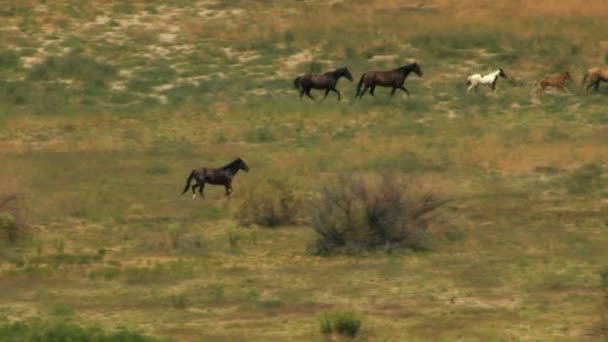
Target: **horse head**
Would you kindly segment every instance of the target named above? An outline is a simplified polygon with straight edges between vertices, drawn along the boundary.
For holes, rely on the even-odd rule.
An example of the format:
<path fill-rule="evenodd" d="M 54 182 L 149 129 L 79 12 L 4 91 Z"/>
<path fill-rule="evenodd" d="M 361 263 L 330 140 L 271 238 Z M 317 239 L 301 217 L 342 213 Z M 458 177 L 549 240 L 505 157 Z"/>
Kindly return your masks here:
<path fill-rule="evenodd" d="M 412 71 L 416 73 L 419 77 L 421 77 L 423 76 L 423 72 L 417 62 L 416 62 L 412 64 Z"/>
<path fill-rule="evenodd" d="M 507 77 L 502 68 L 499 68 L 499 74 L 498 74 L 499 76 L 504 78 L 507 79 Z"/>
<path fill-rule="evenodd" d="M 249 168 L 247 164 L 246 164 L 244 160 L 243 161 L 240 157 L 238 158 L 237 159 L 237 165 L 238 169 L 240 169 L 246 172 L 249 172 Z"/>
<path fill-rule="evenodd" d="M 343 67 L 343 68 L 338 69 L 339 73 L 339 75 L 344 77 L 351 81 L 352 83 L 353 79 L 353 78 L 350 72 L 347 67 Z"/>

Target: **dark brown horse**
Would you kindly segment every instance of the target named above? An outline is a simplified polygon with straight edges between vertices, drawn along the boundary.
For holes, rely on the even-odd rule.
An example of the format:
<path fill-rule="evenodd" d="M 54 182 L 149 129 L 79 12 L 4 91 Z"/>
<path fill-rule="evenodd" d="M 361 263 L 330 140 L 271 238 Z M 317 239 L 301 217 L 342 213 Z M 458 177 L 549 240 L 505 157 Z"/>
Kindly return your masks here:
<path fill-rule="evenodd" d="M 186 193 L 190 187 L 190 183 L 194 179 L 196 183 L 191 187 L 193 195 L 192 199 L 196 198 L 196 189 L 198 186 L 200 195 L 204 198 L 203 190 L 206 182 L 213 185 L 221 185 L 225 186 L 226 196 L 230 195 L 233 190 L 231 185 L 232 179 L 240 169 L 249 172 L 249 168 L 247 165 L 240 157 L 230 163 L 222 167 L 213 169 L 211 168 L 201 168 L 192 170 L 192 171 L 187 180 L 186 185 L 182 193 Z"/>
<path fill-rule="evenodd" d="M 348 69 L 345 66 L 344 68 L 340 68 L 333 71 L 320 74 L 307 74 L 299 76 L 294 80 L 294 85 L 300 92 L 300 100 L 305 93 L 310 98 L 314 100 L 313 96 L 309 93 L 311 89 L 325 89 L 325 93 L 323 99 L 325 99 L 330 91 L 336 92 L 339 102 L 341 98 L 341 93 L 335 88 L 339 79 L 342 77 L 348 78 L 352 83 L 353 79 L 352 76 Z"/>
<path fill-rule="evenodd" d="M 391 96 L 393 95 L 397 89 L 403 90 L 409 97 L 409 92 L 403 85 L 406 79 L 411 72 L 415 73 L 420 77 L 422 77 L 423 73 L 421 69 L 417 63 L 412 63 L 390 71 L 368 71 L 362 75 L 357 88 L 356 98 L 362 98 L 369 87 L 370 93 L 374 97 L 374 91 L 376 86 L 388 87 L 392 87 Z M 360 88 L 364 85 L 363 89 Z"/>
<path fill-rule="evenodd" d="M 565 81 L 572 78 L 569 72 L 567 71 L 558 76 L 552 77 L 547 77 L 543 79 L 537 83 L 537 92 L 544 91 L 548 87 L 554 87 L 559 89 L 563 92 L 567 92 L 564 86 Z"/>
<path fill-rule="evenodd" d="M 588 78 L 590 82 L 586 89 L 589 90 L 592 86 L 596 92 L 599 88 L 600 81 L 608 82 L 608 68 L 600 67 L 594 67 L 590 69 L 589 68 L 582 81 L 582 86 L 584 86 Z"/>

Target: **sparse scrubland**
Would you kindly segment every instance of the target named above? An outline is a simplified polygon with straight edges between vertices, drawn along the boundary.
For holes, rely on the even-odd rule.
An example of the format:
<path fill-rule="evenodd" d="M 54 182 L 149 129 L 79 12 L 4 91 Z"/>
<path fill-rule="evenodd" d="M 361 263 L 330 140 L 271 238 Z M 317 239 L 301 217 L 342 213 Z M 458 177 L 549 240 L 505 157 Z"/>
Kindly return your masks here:
<path fill-rule="evenodd" d="M 0 340 L 89 338 L 104 341 L 322 340 L 327 338 L 389 341 L 516 340 L 598 341 L 608 336 L 606 286 L 608 230 L 608 83 L 587 94 L 579 86 L 585 69 L 608 63 L 608 4 L 602 1 L 358 1 L 142 1 L 0 0 Z M 237 157 L 245 159 L 252 171 L 235 176 L 232 198 L 226 198 L 222 187 L 206 186 L 204 199 L 179 194 L 192 168 L 221 166 Z M 356 83 L 363 71 L 389 69 L 418 60 L 425 74 L 405 81 L 412 97 L 378 87 L 376 96 L 354 101 Z M 348 66 L 356 82 L 339 81 L 343 102 L 299 100 L 292 82 L 297 75 Z M 509 79 L 499 79 L 496 95 L 483 90 L 465 96 L 466 75 L 491 71 L 502 67 Z M 571 94 L 534 92 L 535 81 L 569 70 L 575 80 L 565 83 Z"/>

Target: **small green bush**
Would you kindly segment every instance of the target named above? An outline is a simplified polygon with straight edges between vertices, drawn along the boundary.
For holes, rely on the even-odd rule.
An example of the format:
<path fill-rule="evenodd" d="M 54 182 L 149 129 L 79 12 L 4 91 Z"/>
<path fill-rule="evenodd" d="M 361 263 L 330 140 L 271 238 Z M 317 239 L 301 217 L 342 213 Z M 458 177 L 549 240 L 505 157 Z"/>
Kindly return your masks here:
<path fill-rule="evenodd" d="M 228 234 L 228 238 L 229 246 L 234 249 L 238 247 L 238 243 L 241 239 L 241 235 L 235 232 L 229 232 Z"/>
<path fill-rule="evenodd" d="M 39 320 L 21 321 L 9 323 L 4 323 L 0 325 L 0 341 L 7 341 L 33 342 L 38 341 L 84 341 L 107 342 L 145 342 L 158 341 L 157 339 L 143 335 L 139 333 L 124 329 L 112 332 L 107 332 L 99 327 L 83 327 L 71 322 L 65 322 L 62 317 L 62 321 L 47 321 Z"/>
<path fill-rule="evenodd" d="M 12 243 L 16 241 L 18 237 L 18 231 L 19 229 L 16 221 L 14 217 L 11 213 L 4 211 L 0 211 L 0 228 L 6 237 L 7 240 Z"/>
<path fill-rule="evenodd" d="M 0 50 L 0 70 L 17 68 L 16 67 L 18 66 L 19 59 L 15 51 L 11 50 Z"/>
<path fill-rule="evenodd" d="M 235 218 L 239 224 L 244 226 L 257 225 L 265 227 L 274 227 L 296 223 L 298 213 L 300 206 L 300 202 L 295 193 L 292 186 L 285 180 L 272 180 L 263 182 L 254 187 L 250 187 L 247 191 L 245 197 L 240 203 L 235 214 Z"/>
<path fill-rule="evenodd" d="M 337 311 L 335 312 L 325 313 L 320 316 L 320 329 L 322 334 L 327 335 L 335 333 L 353 338 L 357 335 L 362 324 L 361 318 L 356 314 L 350 311 Z"/>
<path fill-rule="evenodd" d="M 171 295 L 171 299 L 173 307 L 177 309 L 184 309 L 188 307 L 189 303 L 189 301 L 186 294 L 182 293 L 178 294 Z"/>
<path fill-rule="evenodd" d="M 570 176 L 567 182 L 568 192 L 572 194 L 579 194 L 592 192 L 592 191 L 601 189 L 601 178 L 603 171 L 602 165 L 598 163 L 589 163 L 574 171 Z"/>
<path fill-rule="evenodd" d="M 313 61 L 311 62 L 310 62 L 308 70 L 312 73 L 318 73 L 322 71 L 322 66 L 319 62 Z"/>

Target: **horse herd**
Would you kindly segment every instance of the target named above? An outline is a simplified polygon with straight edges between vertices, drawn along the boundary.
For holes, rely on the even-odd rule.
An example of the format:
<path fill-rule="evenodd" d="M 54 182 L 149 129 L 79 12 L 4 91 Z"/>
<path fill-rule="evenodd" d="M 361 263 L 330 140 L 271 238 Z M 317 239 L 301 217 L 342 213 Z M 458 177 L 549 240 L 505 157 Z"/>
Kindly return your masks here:
<path fill-rule="evenodd" d="M 413 72 L 419 76 L 423 77 L 423 72 L 418 63 L 413 63 L 388 71 L 368 71 L 362 75 L 357 86 L 355 99 L 360 98 L 368 91 L 373 97 L 376 86 L 392 88 L 391 97 L 397 89 L 404 91 L 409 97 L 409 91 L 404 87 L 404 83 L 409 74 Z M 333 71 L 316 74 L 309 73 L 296 77 L 293 82 L 295 88 L 299 90 L 300 99 L 305 95 L 314 100 L 310 92 L 313 89 L 325 90 L 324 100 L 330 91 L 336 93 L 339 102 L 341 98 L 341 93 L 336 87 L 340 78 L 344 77 L 352 82 L 353 78 L 348 68 L 343 67 Z M 467 79 L 467 93 L 473 90 L 477 91 L 480 85 L 488 86 L 494 93 L 498 77 L 507 78 L 505 72 L 500 68 L 486 75 L 478 74 L 470 75 Z M 600 81 L 608 82 L 608 68 L 595 67 L 588 70 L 583 79 L 583 87 L 588 80 L 587 90 L 593 87 L 598 90 Z M 536 83 L 537 91 L 543 91 L 548 87 L 554 87 L 566 93 L 564 85 L 567 80 L 572 79 L 571 74 L 567 71 L 558 76 L 552 77 L 547 77 Z"/>
<path fill-rule="evenodd" d="M 242 158 L 238 158 L 233 161 L 219 168 L 201 168 L 192 170 L 187 180 L 182 194 L 191 189 L 193 199 L 195 199 L 197 190 L 200 195 L 204 197 L 203 191 L 206 183 L 214 185 L 224 185 L 226 197 L 231 194 L 233 190 L 231 185 L 233 177 L 241 170 L 248 172 L 249 167 Z M 367 91 L 373 96 L 376 86 L 392 87 L 391 97 L 397 89 L 404 91 L 409 97 L 409 91 L 403 86 L 406 79 L 411 72 L 416 73 L 419 77 L 423 77 L 423 71 L 417 63 L 413 63 L 388 71 L 368 71 L 362 75 L 358 84 L 355 98 L 362 98 Z M 314 98 L 310 93 L 311 89 L 325 89 L 324 100 L 330 91 L 335 92 L 340 100 L 342 95 L 336 88 L 339 78 L 344 77 L 353 82 L 353 78 L 348 68 L 340 68 L 333 71 L 319 74 L 307 74 L 297 77 L 294 81 L 295 87 L 299 90 L 301 99 L 305 95 L 314 100 Z M 500 68 L 486 75 L 476 74 L 470 75 L 467 79 L 467 93 L 476 89 L 481 85 L 488 86 L 493 93 L 496 89 L 496 84 L 499 77 L 507 78 L 505 72 Z M 582 81 L 583 88 L 588 80 L 587 90 L 592 87 L 598 91 L 600 81 L 608 82 L 608 68 L 595 67 L 588 70 Z M 548 87 L 554 87 L 566 92 L 564 85 L 565 81 L 572 78 L 569 72 L 565 72 L 558 76 L 547 77 L 536 83 L 537 91 L 543 91 Z M 190 184 L 194 181 L 194 185 Z"/>

